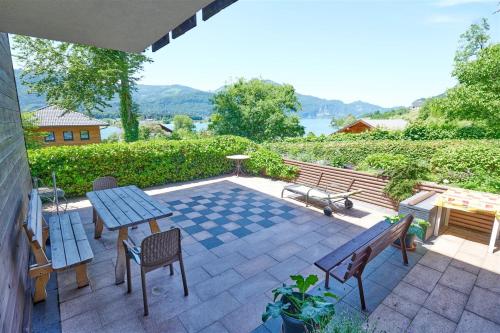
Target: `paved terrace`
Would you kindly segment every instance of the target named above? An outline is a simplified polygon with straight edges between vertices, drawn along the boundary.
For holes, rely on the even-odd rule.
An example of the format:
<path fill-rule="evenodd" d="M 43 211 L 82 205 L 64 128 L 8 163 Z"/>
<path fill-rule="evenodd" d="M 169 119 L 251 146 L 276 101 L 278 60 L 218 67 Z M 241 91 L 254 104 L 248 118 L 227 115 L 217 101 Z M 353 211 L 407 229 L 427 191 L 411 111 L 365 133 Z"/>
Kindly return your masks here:
<path fill-rule="evenodd" d="M 276 319 L 261 326 L 260 316 L 271 298 L 271 290 L 289 279 L 290 274 L 316 274 L 323 280 L 323 274 L 312 263 L 378 222 L 391 212 L 376 206 L 356 202 L 353 210 L 339 210 L 334 217 L 326 217 L 316 208 L 306 208 L 298 201 L 278 198 L 284 183 L 256 177 L 224 177 L 150 189 L 146 192 L 170 206 L 175 213 L 171 218 L 159 221 L 160 229 L 165 230 L 175 225 L 184 229 L 182 243 L 190 295 L 184 298 L 178 266 L 172 278 L 166 268 L 147 274 L 150 311 L 148 318 L 143 316 L 142 297 L 138 266 L 133 264 L 133 292 L 127 295 L 125 284 L 114 285 L 114 266 L 117 233 L 104 230 L 101 240 L 93 239 L 92 211 L 89 202 L 83 199 L 72 201 L 67 209 L 79 209 L 95 256 L 89 267 L 90 286 L 77 290 L 73 271 L 60 273 L 51 281 L 48 301 L 34 307 L 33 321 L 34 331 L 53 332 L 185 332 L 250 332 L 279 333 L 280 322 Z M 367 266 L 364 276 L 368 312 L 360 313 L 358 293 L 354 279 L 343 285 L 333 280 L 332 291 L 341 298 L 337 305 L 338 312 L 362 318 L 369 316 L 370 326 L 389 332 L 500 332 L 500 255 L 486 255 L 486 241 L 480 237 L 466 239 L 461 230 L 452 230 L 409 255 L 410 266 L 403 266 L 400 253 L 393 248 L 388 248 Z M 130 231 L 131 237 L 138 241 L 149 233 L 149 227 L 144 225 Z"/>

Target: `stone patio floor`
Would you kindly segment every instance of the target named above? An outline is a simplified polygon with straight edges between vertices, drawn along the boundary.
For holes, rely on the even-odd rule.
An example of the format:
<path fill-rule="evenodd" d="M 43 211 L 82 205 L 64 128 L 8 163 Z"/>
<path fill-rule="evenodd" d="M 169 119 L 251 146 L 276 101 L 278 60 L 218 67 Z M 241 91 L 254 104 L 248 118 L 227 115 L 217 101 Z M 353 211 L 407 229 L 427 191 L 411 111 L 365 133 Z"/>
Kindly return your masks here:
<path fill-rule="evenodd" d="M 291 274 L 317 274 L 323 281 L 324 275 L 312 263 L 381 220 L 392 211 L 357 201 L 353 210 L 339 209 L 333 217 L 325 217 L 319 209 L 312 207 L 305 208 L 300 201 L 278 198 L 284 183 L 256 177 L 221 177 L 211 179 L 148 189 L 147 193 L 166 203 L 212 192 L 223 192 L 235 186 L 241 186 L 277 204 L 285 203 L 293 216 L 285 220 L 276 218 L 274 224 L 259 228 L 255 225 L 247 229 L 252 233 L 238 234 L 242 237 L 222 237 L 223 244 L 201 243 L 207 238 L 184 232 L 182 243 L 190 295 L 184 298 L 178 266 L 172 278 L 164 268 L 147 274 L 150 315 L 143 317 L 142 296 L 138 266 L 133 265 L 133 292 L 127 295 L 125 284 L 114 285 L 114 262 L 116 254 L 116 233 L 105 230 L 101 239 L 93 239 L 92 209 L 88 201 L 82 198 L 70 202 L 68 209 L 77 209 L 81 215 L 95 258 L 89 266 L 90 286 L 77 290 L 73 271 L 60 273 L 50 282 L 47 301 L 34 307 L 33 332 L 205 332 L 247 332 L 276 333 L 280 331 L 280 320 L 273 320 L 261 325 L 261 315 L 272 296 L 271 290 L 289 280 Z M 369 323 L 376 331 L 399 332 L 500 332 L 500 254 L 487 255 L 484 239 L 451 228 L 448 232 L 410 254 L 410 266 L 403 266 L 400 253 L 392 247 L 383 252 L 367 266 L 364 276 L 368 312 L 360 313 L 358 292 L 354 279 L 343 285 L 333 281 L 331 291 L 341 297 L 336 306 L 339 312 L 364 319 L 369 315 Z M 130 231 L 131 237 L 138 241 L 150 233 L 148 227 L 144 225 Z M 160 229 L 165 230 L 177 224 L 173 219 L 159 220 Z"/>

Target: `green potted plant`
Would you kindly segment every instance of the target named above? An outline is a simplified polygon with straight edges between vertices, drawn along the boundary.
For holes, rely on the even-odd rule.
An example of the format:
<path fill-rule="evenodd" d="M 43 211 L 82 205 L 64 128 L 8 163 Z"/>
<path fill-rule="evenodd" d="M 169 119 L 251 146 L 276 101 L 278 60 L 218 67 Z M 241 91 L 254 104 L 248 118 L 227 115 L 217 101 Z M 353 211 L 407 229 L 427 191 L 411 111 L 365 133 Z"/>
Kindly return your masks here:
<path fill-rule="evenodd" d="M 417 237 L 423 241 L 424 240 L 427 229 L 430 225 L 430 223 L 422 219 L 415 218 L 409 228 L 406 236 L 405 241 L 406 249 L 413 252 L 416 248 L 415 239 Z M 386 221 L 392 224 L 399 222 L 404 216 L 403 214 L 399 214 L 392 216 L 386 216 Z M 401 244 L 399 238 L 392 244 L 396 247 L 400 248 Z"/>
<path fill-rule="evenodd" d="M 307 294 L 308 289 L 319 281 L 317 275 L 309 275 L 306 279 L 301 275 L 294 275 L 290 278 L 296 283 L 292 285 L 283 284 L 283 286 L 273 290 L 274 300 L 266 306 L 266 310 L 262 316 L 263 323 L 270 318 L 276 318 L 281 316 L 283 323 L 283 333 L 303 333 L 310 332 L 327 324 L 333 316 L 335 311 L 333 303 L 327 301 L 326 297 L 338 298 L 334 294 L 327 292 L 317 295 Z"/>

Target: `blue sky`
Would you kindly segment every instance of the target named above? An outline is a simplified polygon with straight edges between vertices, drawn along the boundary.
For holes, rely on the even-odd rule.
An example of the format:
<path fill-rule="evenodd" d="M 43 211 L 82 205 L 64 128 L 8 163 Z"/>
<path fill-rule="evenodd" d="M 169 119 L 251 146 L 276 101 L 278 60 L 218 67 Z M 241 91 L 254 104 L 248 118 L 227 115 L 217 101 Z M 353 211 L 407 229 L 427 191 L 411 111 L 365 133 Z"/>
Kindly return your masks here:
<path fill-rule="evenodd" d="M 408 105 L 415 99 L 439 94 L 455 84 L 450 74 L 459 36 L 472 23 L 477 23 L 481 17 L 487 17 L 491 25 L 491 34 L 495 42 L 500 42 L 500 14 L 492 15 L 499 1 L 467 0 L 360 1 L 312 0 L 240 0 L 206 22 L 198 15 L 198 26 L 155 53 L 147 52 L 155 62 L 146 66 L 141 83 L 148 84 L 181 84 L 204 90 L 213 90 L 240 77 L 250 78 L 257 77 L 293 85 L 298 92 L 330 99 L 339 99 L 347 102 L 361 100 L 384 106 Z"/>

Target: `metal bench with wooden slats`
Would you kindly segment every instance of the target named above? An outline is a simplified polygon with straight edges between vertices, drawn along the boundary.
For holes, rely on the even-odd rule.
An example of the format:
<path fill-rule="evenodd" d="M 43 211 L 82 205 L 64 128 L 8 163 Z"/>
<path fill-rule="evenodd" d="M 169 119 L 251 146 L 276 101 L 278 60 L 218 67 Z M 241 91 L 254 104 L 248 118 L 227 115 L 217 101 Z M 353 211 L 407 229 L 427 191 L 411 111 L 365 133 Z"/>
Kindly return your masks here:
<path fill-rule="evenodd" d="M 50 277 L 50 273 L 54 271 L 60 271 L 75 267 L 76 279 L 79 288 L 87 286 L 89 282 L 87 275 L 87 263 L 93 259 L 93 254 L 78 213 L 73 212 L 55 215 L 49 219 L 49 225 L 48 228 L 42 215 L 42 203 L 39 195 L 36 189 L 31 191 L 27 219 L 24 225 L 36 263 L 30 266 L 29 276 L 35 279 L 34 303 L 45 300 L 46 296 L 46 286 Z M 50 235 L 52 259 L 49 260 L 45 251 L 45 242 Z"/>
<path fill-rule="evenodd" d="M 285 191 L 286 191 L 305 196 L 305 202 L 307 207 L 309 204 L 309 199 L 313 198 L 317 200 L 326 200 L 330 211 L 328 215 L 331 215 L 331 211 L 333 208 L 333 203 L 344 201 L 345 208 L 349 209 L 353 207 L 353 204 L 349 197 L 362 192 L 362 190 L 351 190 L 356 180 L 352 179 L 346 189 L 341 187 L 333 183 L 327 184 L 322 183 L 324 174 L 322 171 L 316 179 L 316 174 L 308 172 L 306 169 L 300 171 L 299 175 L 293 184 L 284 186 L 281 195 L 282 199 Z"/>
<path fill-rule="evenodd" d="M 325 287 L 329 289 L 329 281 L 330 275 L 343 284 L 352 277 L 356 277 L 360 295 L 361 309 L 366 310 L 362 280 L 362 274 L 366 265 L 386 248 L 392 244 L 395 240 L 399 239 L 401 243 L 401 250 L 404 264 L 408 266 L 408 259 L 405 244 L 405 238 L 408 230 L 413 220 L 413 216 L 409 213 L 397 223 L 391 225 L 388 221 L 383 221 L 370 228 L 332 252 L 314 263 L 315 265 L 326 273 L 325 283 Z"/>

